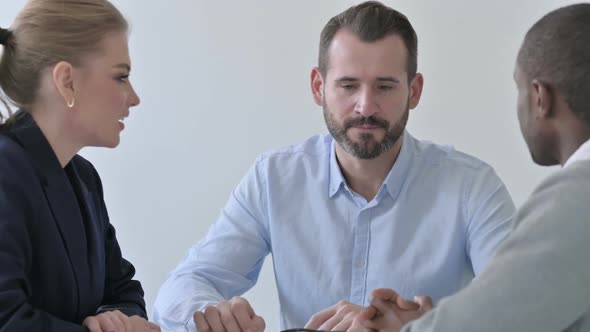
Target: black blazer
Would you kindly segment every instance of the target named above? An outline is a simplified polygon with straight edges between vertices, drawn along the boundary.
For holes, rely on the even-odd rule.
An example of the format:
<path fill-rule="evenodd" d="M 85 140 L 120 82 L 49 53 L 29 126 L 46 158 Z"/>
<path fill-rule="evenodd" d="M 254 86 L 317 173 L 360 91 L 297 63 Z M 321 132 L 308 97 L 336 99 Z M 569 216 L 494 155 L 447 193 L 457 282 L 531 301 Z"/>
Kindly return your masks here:
<path fill-rule="evenodd" d="M 65 168 L 61 167 L 57 158 L 47 140 L 30 115 L 19 111 L 15 123 L 0 133 L 0 331 L 44 331 L 77 332 L 88 331 L 80 325 L 86 317 L 105 311 L 118 309 L 128 315 L 146 316 L 142 287 L 139 282 L 131 279 L 135 273 L 134 267 L 122 257 L 113 226 L 109 222 L 100 179 L 92 164 L 77 154 Z"/>

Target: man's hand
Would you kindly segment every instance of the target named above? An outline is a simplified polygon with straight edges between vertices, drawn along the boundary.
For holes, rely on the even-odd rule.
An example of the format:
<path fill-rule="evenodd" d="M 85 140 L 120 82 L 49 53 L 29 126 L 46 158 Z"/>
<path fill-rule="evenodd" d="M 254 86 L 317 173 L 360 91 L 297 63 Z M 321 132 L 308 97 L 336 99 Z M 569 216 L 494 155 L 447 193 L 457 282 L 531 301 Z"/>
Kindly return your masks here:
<path fill-rule="evenodd" d="M 341 301 L 334 305 L 313 315 L 304 328 L 326 331 L 344 331 L 355 332 L 363 330 L 363 326 L 355 322 L 355 318 L 363 309 L 363 307 L 345 301 Z"/>
<path fill-rule="evenodd" d="M 88 316 L 83 322 L 83 326 L 87 327 L 90 332 L 152 332 L 160 331 L 160 328 L 156 325 L 147 321 L 142 317 L 136 316 L 129 317 L 117 310 L 113 311 L 108 311 L 95 316 Z"/>
<path fill-rule="evenodd" d="M 235 297 L 228 301 L 223 301 L 214 306 L 209 306 L 205 308 L 204 312 L 199 311 L 195 312 L 194 317 L 195 324 L 199 332 L 263 332 L 266 326 L 262 317 L 256 315 L 248 301 L 241 297 Z"/>
<path fill-rule="evenodd" d="M 432 309 L 432 299 L 429 297 L 416 297 L 414 302 L 405 300 L 394 291 L 390 289 L 377 289 L 372 292 L 373 298 L 369 307 L 364 309 L 356 318 L 357 323 L 363 326 L 370 331 L 387 332 L 398 332 L 406 324 L 411 321 L 419 318 Z"/>

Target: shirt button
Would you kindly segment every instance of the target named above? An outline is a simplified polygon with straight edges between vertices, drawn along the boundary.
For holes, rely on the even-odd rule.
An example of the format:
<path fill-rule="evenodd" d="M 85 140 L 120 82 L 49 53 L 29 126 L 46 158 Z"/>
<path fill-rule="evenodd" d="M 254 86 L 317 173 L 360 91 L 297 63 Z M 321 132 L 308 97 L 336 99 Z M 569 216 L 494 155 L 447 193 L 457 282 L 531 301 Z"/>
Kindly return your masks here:
<path fill-rule="evenodd" d="M 356 267 L 358 268 L 362 268 L 364 265 L 364 261 L 360 260 L 359 259 L 356 263 Z"/>

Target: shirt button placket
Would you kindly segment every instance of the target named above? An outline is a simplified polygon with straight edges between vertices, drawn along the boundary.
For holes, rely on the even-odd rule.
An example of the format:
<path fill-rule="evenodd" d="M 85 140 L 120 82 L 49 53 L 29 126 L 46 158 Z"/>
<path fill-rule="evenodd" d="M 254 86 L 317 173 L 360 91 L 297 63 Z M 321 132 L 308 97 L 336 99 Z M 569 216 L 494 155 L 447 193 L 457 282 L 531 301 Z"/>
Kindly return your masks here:
<path fill-rule="evenodd" d="M 369 229 L 370 213 L 366 210 L 361 210 L 356 219 L 354 238 L 354 247 L 352 259 L 351 273 L 352 277 L 351 284 L 351 295 L 350 302 L 363 305 L 364 297 L 366 290 L 366 281 L 367 267 L 366 260 L 369 241 Z"/>

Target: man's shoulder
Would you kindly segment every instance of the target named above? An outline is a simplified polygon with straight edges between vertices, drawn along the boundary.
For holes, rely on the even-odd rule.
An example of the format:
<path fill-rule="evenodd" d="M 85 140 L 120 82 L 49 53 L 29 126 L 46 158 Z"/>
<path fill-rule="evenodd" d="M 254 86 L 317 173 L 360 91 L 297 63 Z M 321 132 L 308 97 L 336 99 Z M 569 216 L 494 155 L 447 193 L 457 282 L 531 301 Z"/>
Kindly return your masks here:
<path fill-rule="evenodd" d="M 270 150 L 259 155 L 257 159 L 257 164 L 266 163 L 293 163 L 309 161 L 321 160 L 325 157 L 330 155 L 333 141 L 331 135 L 315 135 L 300 143 Z"/>
<path fill-rule="evenodd" d="M 454 146 L 450 145 L 436 143 L 431 141 L 415 139 L 415 147 L 416 155 L 424 162 L 434 165 L 448 166 L 448 167 L 459 170 L 476 170 L 489 169 L 492 167 L 482 160 L 470 154 L 457 150 Z"/>
<path fill-rule="evenodd" d="M 579 196 L 582 195 L 586 200 L 590 195 L 590 160 L 584 160 L 582 161 L 578 161 L 565 168 L 559 170 L 547 178 L 539 185 L 535 191 L 535 194 L 542 193 L 547 191 L 552 192 L 564 192 L 560 197 L 565 198 L 569 195 Z"/>
<path fill-rule="evenodd" d="M 579 228 L 580 232 L 585 231 L 590 231 L 590 225 L 587 220 L 590 216 L 590 161 L 578 161 L 578 162 L 557 171 L 542 181 L 529 198 L 522 206 L 517 216 L 517 224 L 526 224 L 529 222 L 551 224 L 556 223 L 561 227 L 566 227 L 566 225 Z"/>

